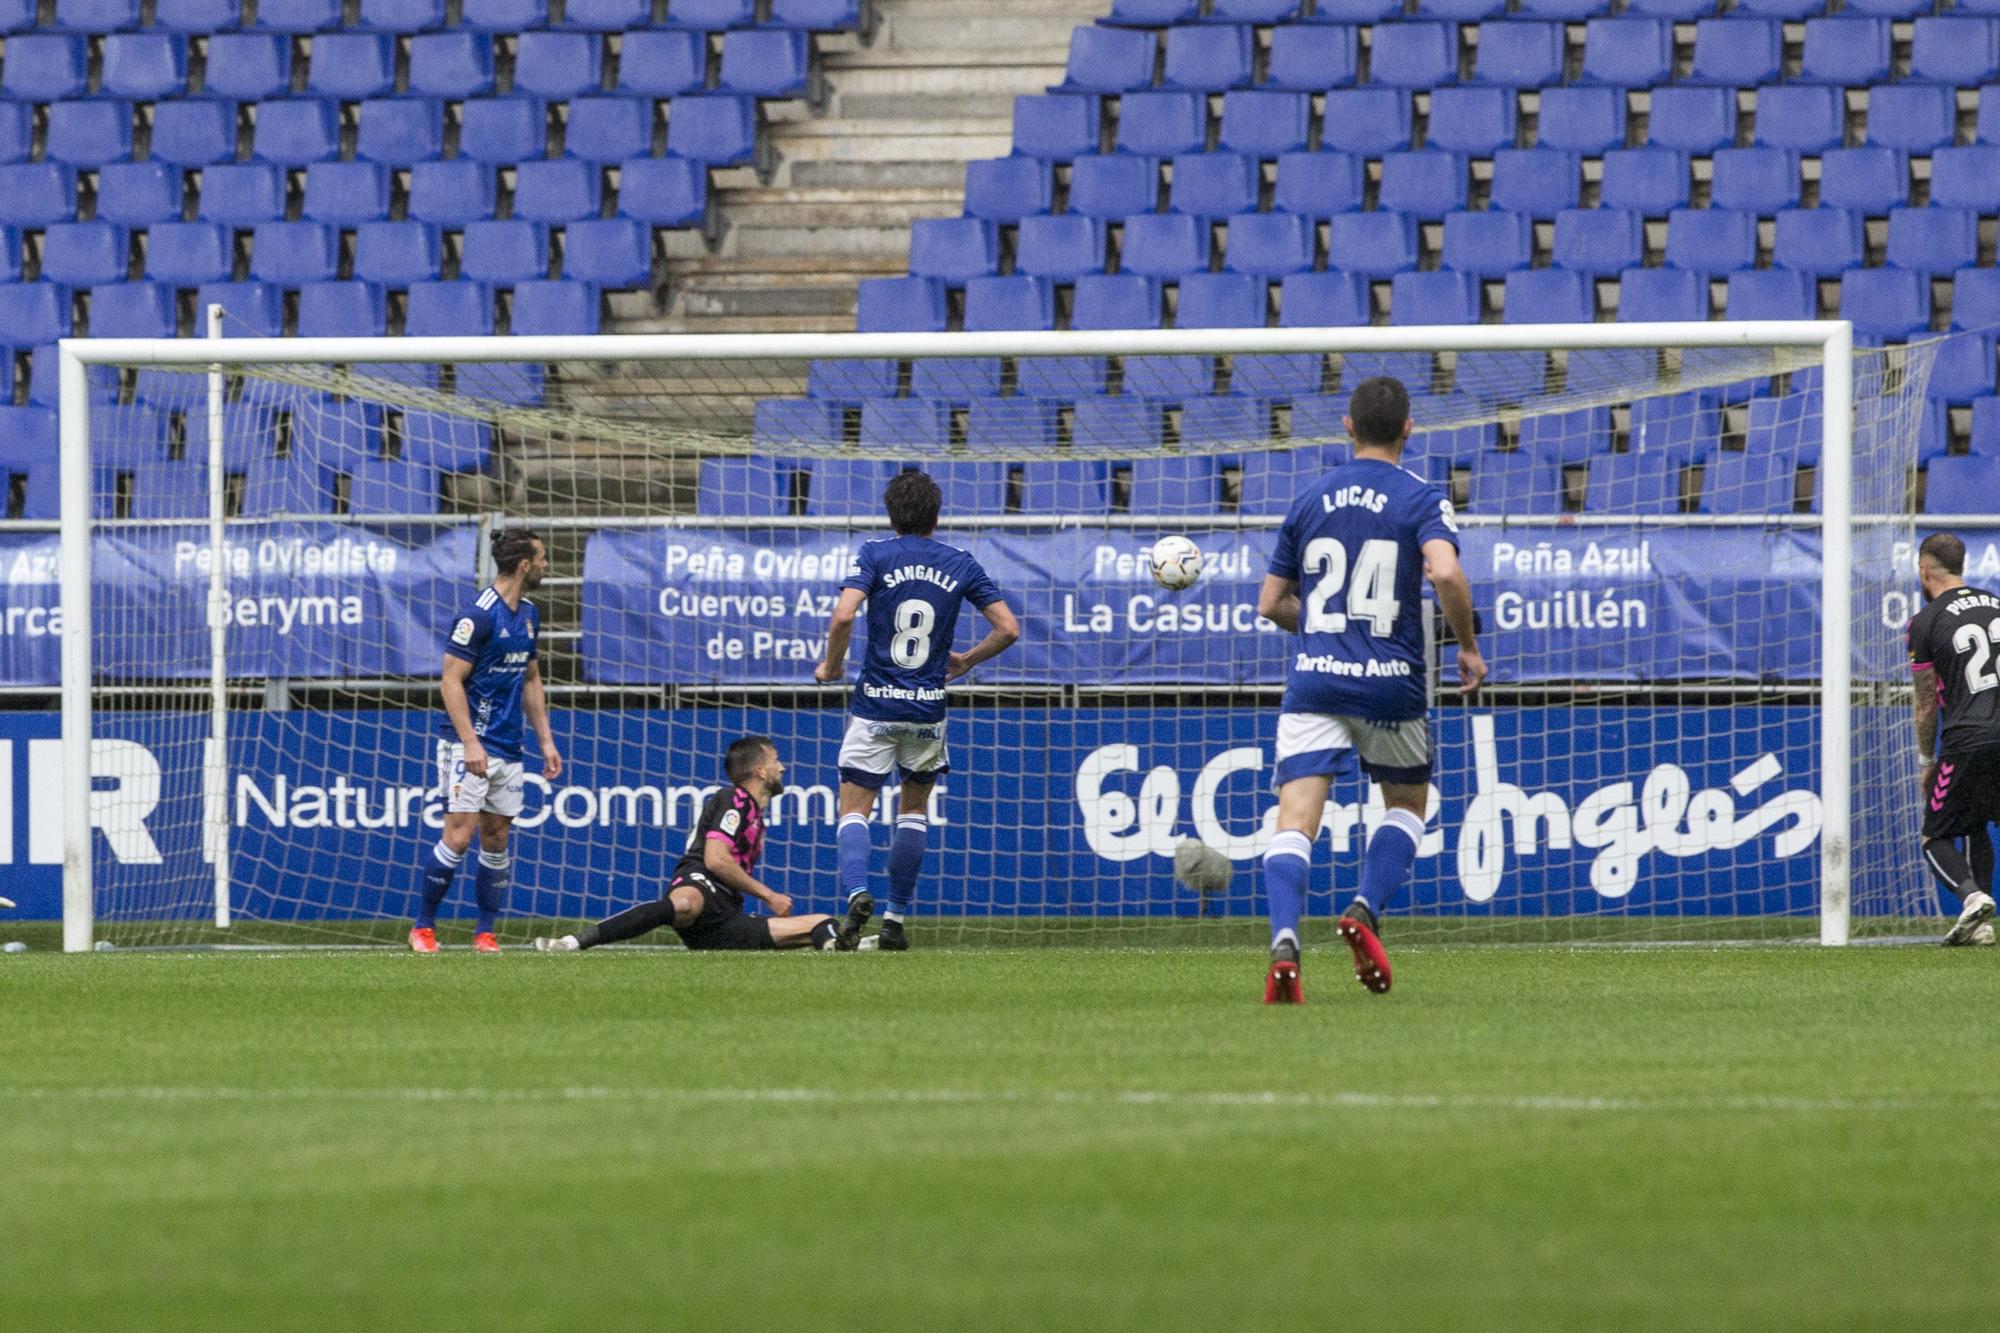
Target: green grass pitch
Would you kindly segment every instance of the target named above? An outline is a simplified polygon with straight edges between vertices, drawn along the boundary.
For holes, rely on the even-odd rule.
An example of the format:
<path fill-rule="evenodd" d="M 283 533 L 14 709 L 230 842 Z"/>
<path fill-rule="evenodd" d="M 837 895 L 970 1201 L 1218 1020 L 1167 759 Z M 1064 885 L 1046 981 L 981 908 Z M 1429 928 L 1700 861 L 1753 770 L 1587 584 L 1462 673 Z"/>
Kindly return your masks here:
<path fill-rule="evenodd" d="M 637 949 L 577 957 L 303 953 L 0 957 L 0 1327 L 16 1329 L 1221 1329 L 1253 1326 L 1471 1329 L 1992 1328 L 2000 1205 L 1989 1147 L 2000 1102 L 1995 952 L 1907 948 L 1405 949 L 1391 997 L 1361 993 L 1340 950 L 1309 950 L 1305 1009 L 1264 1009 L 1259 951 L 978 950 L 884 955 L 720 957 Z"/>

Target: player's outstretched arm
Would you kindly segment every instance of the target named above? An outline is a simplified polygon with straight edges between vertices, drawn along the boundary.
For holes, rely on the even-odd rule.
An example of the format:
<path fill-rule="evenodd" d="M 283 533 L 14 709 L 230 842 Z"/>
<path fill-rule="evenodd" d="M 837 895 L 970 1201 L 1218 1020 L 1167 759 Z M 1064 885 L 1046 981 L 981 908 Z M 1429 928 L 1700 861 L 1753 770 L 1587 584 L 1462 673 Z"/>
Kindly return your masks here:
<path fill-rule="evenodd" d="M 726 886 L 765 902 L 776 916 L 790 916 L 793 906 L 790 896 L 771 890 L 742 868 L 729 852 L 727 841 L 719 836 L 711 836 L 705 843 L 703 855 L 704 866 L 711 877 Z"/>
<path fill-rule="evenodd" d="M 1297 633 L 1299 624 L 1300 602 L 1296 581 L 1288 578 L 1267 573 L 1260 588 L 1258 607 L 1258 615 L 1288 632 Z"/>
<path fill-rule="evenodd" d="M 473 727 L 466 688 L 472 668 L 471 661 L 449 654 L 444 659 L 440 688 L 447 716 L 464 748 L 464 761 L 467 773 L 483 777 L 487 774 L 487 755 Z"/>
<path fill-rule="evenodd" d="M 979 664 L 996 656 L 1018 641 L 1020 634 L 1018 621 L 1004 601 L 994 601 L 981 609 L 990 626 L 989 632 L 981 642 L 965 653 L 950 653 L 948 661 L 947 680 L 957 680 Z"/>
<path fill-rule="evenodd" d="M 1459 648 L 1458 667 L 1462 691 L 1469 697 L 1477 690 L 1487 674 L 1487 667 L 1477 647 L 1474 611 L 1467 578 L 1459 561 L 1457 549 L 1450 541 L 1432 538 L 1421 546 L 1426 570 Z"/>
<path fill-rule="evenodd" d="M 834 683 L 842 678 L 853 627 L 858 612 L 865 599 L 865 594 L 858 589 L 848 588 L 842 590 L 829 622 L 824 660 L 814 667 L 814 679 L 822 683 Z"/>
<path fill-rule="evenodd" d="M 562 773 L 563 762 L 552 735 L 545 691 L 538 661 L 530 661 L 524 676 L 523 704 L 526 715 L 538 738 L 543 765 L 542 776 L 552 781 Z"/>
<path fill-rule="evenodd" d="M 1917 755 L 1921 770 L 1920 783 L 1920 796 L 1927 796 L 1934 786 L 1935 777 L 1939 715 L 1935 669 L 1929 665 L 1918 664 L 1913 666 L 1914 720 Z"/>

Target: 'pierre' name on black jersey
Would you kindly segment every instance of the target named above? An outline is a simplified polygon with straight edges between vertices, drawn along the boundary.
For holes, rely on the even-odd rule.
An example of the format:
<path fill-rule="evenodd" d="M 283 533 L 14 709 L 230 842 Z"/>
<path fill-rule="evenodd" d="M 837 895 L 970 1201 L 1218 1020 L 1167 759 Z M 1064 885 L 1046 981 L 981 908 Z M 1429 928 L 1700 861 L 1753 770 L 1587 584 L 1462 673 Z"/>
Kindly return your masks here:
<path fill-rule="evenodd" d="M 1941 714 L 1939 755 L 1957 755 L 2000 746 L 2000 596 L 1980 589 L 1962 586 L 1942 592 L 1912 618 L 1907 634 L 1913 669 L 1929 668 L 1934 672 Z"/>

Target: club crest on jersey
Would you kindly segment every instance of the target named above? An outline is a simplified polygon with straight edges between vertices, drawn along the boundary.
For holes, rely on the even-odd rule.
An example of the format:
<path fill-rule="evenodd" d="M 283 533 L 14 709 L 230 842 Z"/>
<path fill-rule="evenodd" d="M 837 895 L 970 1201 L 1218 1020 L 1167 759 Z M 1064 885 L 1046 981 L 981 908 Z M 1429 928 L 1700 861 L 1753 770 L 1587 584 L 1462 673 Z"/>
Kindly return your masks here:
<path fill-rule="evenodd" d="M 475 630 L 474 621 L 468 617 L 457 620 L 451 635 L 451 642 L 460 646 L 468 645 L 472 640 Z"/>

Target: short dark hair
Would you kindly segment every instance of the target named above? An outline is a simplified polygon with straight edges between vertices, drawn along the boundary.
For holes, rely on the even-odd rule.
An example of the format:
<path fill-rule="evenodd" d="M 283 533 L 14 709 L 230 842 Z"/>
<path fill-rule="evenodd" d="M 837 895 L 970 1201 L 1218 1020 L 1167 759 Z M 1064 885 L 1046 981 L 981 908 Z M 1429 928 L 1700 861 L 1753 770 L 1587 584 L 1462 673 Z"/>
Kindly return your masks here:
<path fill-rule="evenodd" d="M 1951 533 L 1939 532 L 1928 537 L 1920 544 L 1919 557 L 1928 557 L 1945 572 L 1954 576 L 1963 576 L 1966 545 L 1961 539 Z"/>
<path fill-rule="evenodd" d="M 730 744 L 725 757 L 725 774 L 731 782 L 740 785 L 749 778 L 753 769 L 764 760 L 766 752 L 775 752 L 775 746 L 769 737 L 759 735 L 741 737 Z"/>
<path fill-rule="evenodd" d="M 1364 381 L 1353 392 L 1349 401 L 1348 415 L 1352 418 L 1355 443 L 1378 446 L 1394 446 L 1402 439 L 1404 427 L 1410 418 L 1410 399 L 1407 391 L 1399 380 L 1388 376 L 1377 376 Z"/>
<path fill-rule="evenodd" d="M 533 558 L 536 544 L 542 541 L 535 531 L 525 526 L 495 530 L 490 539 L 490 549 L 498 574 L 504 577 L 513 575 L 527 561 Z"/>
<path fill-rule="evenodd" d="M 890 481 L 884 493 L 885 506 L 895 531 L 903 535 L 929 536 L 935 529 L 941 505 L 941 494 L 936 482 L 921 470 L 909 469 L 901 472 Z"/>

